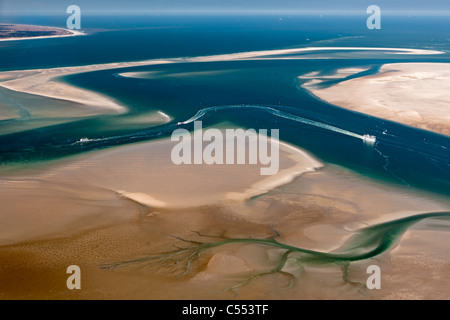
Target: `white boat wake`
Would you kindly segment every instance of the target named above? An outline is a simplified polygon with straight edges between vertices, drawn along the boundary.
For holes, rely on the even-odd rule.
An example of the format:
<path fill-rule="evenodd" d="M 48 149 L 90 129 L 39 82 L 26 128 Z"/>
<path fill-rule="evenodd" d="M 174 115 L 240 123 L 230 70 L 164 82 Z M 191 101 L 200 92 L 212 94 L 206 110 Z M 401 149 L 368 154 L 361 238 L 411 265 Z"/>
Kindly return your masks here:
<path fill-rule="evenodd" d="M 205 108 L 198 111 L 194 116 L 187 120 L 182 122 L 178 122 L 177 126 L 185 125 L 201 119 L 208 113 L 217 111 L 221 110 L 236 109 L 257 109 L 261 111 L 266 112 L 278 117 L 313 126 L 328 130 L 356 138 L 362 140 L 365 144 L 370 145 L 374 145 L 376 142 L 376 137 L 367 134 L 363 135 L 356 133 L 340 128 L 324 123 L 316 121 L 295 115 L 276 109 L 270 106 L 246 105 L 229 105 L 225 106 L 218 106 Z"/>

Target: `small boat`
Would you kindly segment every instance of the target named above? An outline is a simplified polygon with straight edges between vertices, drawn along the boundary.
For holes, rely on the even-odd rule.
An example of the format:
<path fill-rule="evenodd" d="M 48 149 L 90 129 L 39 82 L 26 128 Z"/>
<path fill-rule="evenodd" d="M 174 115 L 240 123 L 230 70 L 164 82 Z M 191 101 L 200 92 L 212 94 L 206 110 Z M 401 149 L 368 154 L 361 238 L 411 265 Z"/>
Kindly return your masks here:
<path fill-rule="evenodd" d="M 178 121 L 177 126 L 180 126 L 184 124 L 184 122 L 179 122 Z"/>
<path fill-rule="evenodd" d="M 366 134 L 362 136 L 363 142 L 366 144 L 370 145 L 374 145 L 376 142 L 376 137 L 372 135 L 371 135 Z"/>
<path fill-rule="evenodd" d="M 82 138 L 77 142 L 80 143 L 85 143 L 93 141 L 91 140 L 93 139 L 86 138 Z"/>

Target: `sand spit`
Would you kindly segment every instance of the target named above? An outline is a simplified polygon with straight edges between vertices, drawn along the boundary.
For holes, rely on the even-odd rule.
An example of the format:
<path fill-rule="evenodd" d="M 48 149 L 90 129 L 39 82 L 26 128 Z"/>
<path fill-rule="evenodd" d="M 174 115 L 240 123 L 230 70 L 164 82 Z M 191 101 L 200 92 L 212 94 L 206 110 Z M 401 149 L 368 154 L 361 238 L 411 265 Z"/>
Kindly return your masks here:
<path fill-rule="evenodd" d="M 0 33 L 8 33 L 20 32 L 25 33 L 48 32 L 52 32 L 57 33 L 52 35 L 36 36 L 10 37 L 0 37 L 0 41 L 9 41 L 30 40 L 39 39 L 56 38 L 78 36 L 85 35 L 85 33 L 81 31 L 62 28 L 54 27 L 41 26 L 31 25 L 7 24 L 0 24 L 3 29 Z"/>
<path fill-rule="evenodd" d="M 13 71 L 0 72 L 0 79 L 6 79 L 0 83 L 0 86 L 11 90 L 43 96 L 58 99 L 67 100 L 119 113 L 126 112 L 126 107 L 109 98 L 97 93 L 84 89 L 75 87 L 71 85 L 58 80 L 57 78 L 69 75 L 95 71 L 162 64 L 176 63 L 221 61 L 263 59 L 278 59 L 282 57 L 292 59 L 304 59 L 309 57 L 295 56 L 288 56 L 296 54 L 326 51 L 382 51 L 393 54 L 410 54 L 419 55 L 440 54 L 443 52 L 417 49 L 391 48 L 349 47 L 313 47 L 309 48 L 303 48 L 276 50 L 269 50 L 238 53 L 187 58 L 174 58 L 163 60 L 159 59 L 130 62 L 124 62 L 68 67 L 44 69 Z"/>
<path fill-rule="evenodd" d="M 378 74 L 348 80 L 327 88 L 322 89 L 316 88 L 310 83 L 304 86 L 319 98 L 338 106 L 374 116 L 450 136 L 450 63 L 398 63 L 383 65 Z"/>

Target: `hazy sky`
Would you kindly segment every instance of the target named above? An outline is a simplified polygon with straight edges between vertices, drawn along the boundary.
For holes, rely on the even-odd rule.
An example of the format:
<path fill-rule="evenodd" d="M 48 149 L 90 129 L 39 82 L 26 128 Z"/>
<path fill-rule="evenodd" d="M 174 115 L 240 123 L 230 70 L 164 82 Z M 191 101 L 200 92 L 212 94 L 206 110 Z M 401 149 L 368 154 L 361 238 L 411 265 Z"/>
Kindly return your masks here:
<path fill-rule="evenodd" d="M 180 11 L 203 12 L 247 12 L 262 13 L 266 12 L 321 13 L 337 12 L 342 13 L 364 13 L 369 5 L 376 4 L 386 13 L 392 12 L 399 13 L 450 13 L 450 0 L 119 0 L 0 0 L 0 13 L 6 14 L 10 13 L 21 14 L 59 14 L 64 14 L 67 7 L 73 4 L 80 6 L 84 14 L 109 13 L 155 13 Z"/>

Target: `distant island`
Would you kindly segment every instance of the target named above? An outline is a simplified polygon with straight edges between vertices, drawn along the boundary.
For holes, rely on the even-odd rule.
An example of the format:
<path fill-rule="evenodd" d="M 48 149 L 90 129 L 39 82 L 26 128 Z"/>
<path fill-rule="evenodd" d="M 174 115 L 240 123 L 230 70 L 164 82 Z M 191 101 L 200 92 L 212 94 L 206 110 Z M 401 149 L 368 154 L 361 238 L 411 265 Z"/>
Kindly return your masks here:
<path fill-rule="evenodd" d="M 41 38 L 58 37 L 64 37 L 69 36 L 82 35 L 83 33 L 79 31 L 71 30 L 62 28 L 42 26 L 31 25 L 9 24 L 0 24 L 0 41 L 20 40 L 29 39 Z"/>

